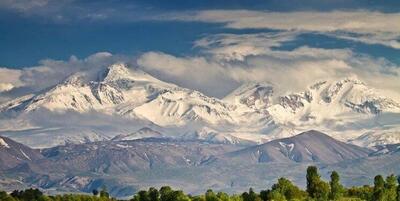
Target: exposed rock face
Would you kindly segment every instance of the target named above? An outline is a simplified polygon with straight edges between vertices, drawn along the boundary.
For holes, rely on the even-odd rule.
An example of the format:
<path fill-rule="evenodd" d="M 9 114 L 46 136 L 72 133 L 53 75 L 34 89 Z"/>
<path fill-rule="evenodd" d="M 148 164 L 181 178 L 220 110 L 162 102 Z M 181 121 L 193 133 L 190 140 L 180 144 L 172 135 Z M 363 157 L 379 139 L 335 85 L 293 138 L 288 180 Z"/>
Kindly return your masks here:
<path fill-rule="evenodd" d="M 131 134 L 145 127 L 155 130 L 160 134 L 137 134 L 132 138 L 164 136 L 179 139 L 191 137 L 201 139 L 208 139 L 212 142 L 231 143 L 260 143 L 294 135 L 300 132 L 312 129 L 323 130 L 338 139 L 353 141 L 362 134 L 389 125 L 392 133 L 400 130 L 400 122 L 386 118 L 381 121 L 375 120 L 388 114 L 400 114 L 400 103 L 382 92 L 371 88 L 361 81 L 354 78 L 347 78 L 337 81 L 327 81 L 317 82 L 301 92 L 289 92 L 276 94 L 276 85 L 268 83 L 246 83 L 222 99 L 207 96 L 198 91 L 184 88 L 160 80 L 136 68 L 131 68 L 120 62 L 98 72 L 80 72 L 70 76 L 58 85 L 34 95 L 22 97 L 0 105 L 0 117 L 7 116 L 0 125 L 0 135 L 5 135 L 34 147 L 40 148 L 69 143 L 78 143 L 111 139 L 119 135 Z M 56 120 L 37 120 L 52 115 L 58 115 Z M 66 125 L 70 120 L 75 120 L 74 124 Z M 84 117 L 85 121 L 76 120 Z M 212 130 L 212 132 L 202 132 L 205 130 Z M 114 122 L 107 122 L 107 118 Z"/>
<path fill-rule="evenodd" d="M 228 154 L 229 158 L 228 159 L 232 158 L 234 160 L 240 159 L 255 163 L 276 162 L 296 162 L 300 163 L 307 162 L 316 162 L 326 164 L 330 164 L 350 160 L 367 157 L 371 150 L 363 148 L 353 145 L 338 141 L 318 131 L 311 130 L 289 138 L 279 139 L 266 143 Z"/>
<path fill-rule="evenodd" d="M 35 150 L 28 147 L 22 144 L 16 142 L 8 138 L 0 136 L 0 171 L 10 169 L 24 163 L 28 163 L 35 162 L 43 158 L 44 158 L 40 153 L 38 150 Z"/>
<path fill-rule="evenodd" d="M 35 150 L 31 150 L 20 144 L 6 138 L 0 141 L 0 162 L 7 161 L 15 156 L 26 158 L 13 165 L 0 170 L 0 188 L 5 189 L 13 189 L 17 188 L 14 184 L 20 184 L 24 188 L 31 186 L 69 192 L 80 191 L 87 192 L 105 185 L 109 188 L 113 196 L 129 196 L 145 186 L 152 186 L 169 185 L 181 188 L 192 193 L 200 193 L 207 189 L 212 187 L 218 190 L 228 189 L 232 193 L 242 191 L 253 185 L 258 189 L 265 188 L 265 180 L 270 186 L 280 177 L 284 175 L 300 185 L 304 185 L 304 174 L 308 165 L 317 165 L 321 167 L 321 172 L 325 177 L 333 170 L 346 172 L 342 178 L 344 183 L 350 185 L 359 185 L 371 181 L 378 171 L 385 174 L 391 171 L 400 171 L 398 164 L 400 158 L 398 146 L 386 146 L 374 151 L 338 141 L 320 132 L 311 130 L 292 137 L 273 141 L 265 144 L 245 147 L 238 145 L 210 143 L 206 141 L 192 140 L 180 140 L 164 138 L 148 138 L 136 140 L 92 142 L 80 144 L 71 144 L 45 149 L 40 153 Z M 390 152 L 378 152 L 383 149 L 390 150 Z M 5 151 L 7 148 L 16 152 Z M 137 132 L 150 130 L 142 129 Z"/>

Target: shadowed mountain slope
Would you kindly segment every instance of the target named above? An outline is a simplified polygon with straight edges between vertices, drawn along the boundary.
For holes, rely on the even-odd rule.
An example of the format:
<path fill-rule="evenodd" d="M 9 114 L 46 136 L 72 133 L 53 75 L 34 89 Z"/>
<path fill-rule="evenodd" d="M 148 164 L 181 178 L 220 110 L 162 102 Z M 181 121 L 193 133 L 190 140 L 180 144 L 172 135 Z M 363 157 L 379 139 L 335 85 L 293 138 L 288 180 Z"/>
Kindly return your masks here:
<path fill-rule="evenodd" d="M 314 130 L 311 130 L 289 138 L 280 139 L 234 152 L 227 154 L 227 159 L 233 159 L 246 161 L 250 161 L 253 163 L 278 162 L 316 162 L 329 164 L 349 160 L 367 157 L 370 152 L 370 150 L 336 140 L 330 136 Z"/>

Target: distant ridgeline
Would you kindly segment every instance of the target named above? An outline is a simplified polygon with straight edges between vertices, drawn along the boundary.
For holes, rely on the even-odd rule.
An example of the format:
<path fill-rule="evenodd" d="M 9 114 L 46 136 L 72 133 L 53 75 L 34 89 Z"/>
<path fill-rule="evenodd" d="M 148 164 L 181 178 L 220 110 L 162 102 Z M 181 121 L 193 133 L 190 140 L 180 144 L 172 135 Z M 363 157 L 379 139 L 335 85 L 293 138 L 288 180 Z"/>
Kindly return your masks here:
<path fill-rule="evenodd" d="M 306 179 L 307 183 L 306 190 L 301 189 L 289 180 L 282 177 L 269 189 L 256 193 L 251 187 L 247 193 L 228 195 L 227 193 L 221 192 L 216 193 L 211 190 L 207 190 L 205 194 L 195 196 L 187 194 L 180 190 L 174 190 L 168 186 L 162 186 L 159 190 L 152 187 L 147 190 L 143 190 L 138 192 L 129 200 L 134 201 L 292 201 L 326 201 L 330 200 L 341 201 L 354 201 L 358 200 L 373 201 L 400 201 L 400 177 L 393 175 L 388 175 L 385 180 L 381 175 L 377 175 L 374 179 L 374 186 L 365 185 L 360 187 L 345 188 L 340 182 L 340 176 L 335 170 L 331 174 L 329 182 L 323 182 L 316 166 L 309 166 L 307 169 Z M 74 194 L 54 195 L 44 195 L 39 189 L 29 189 L 22 191 L 16 190 L 9 194 L 0 190 L 0 201 L 110 201 L 118 200 L 109 196 L 105 187 L 100 190 L 96 189 L 92 191 L 93 195 Z"/>

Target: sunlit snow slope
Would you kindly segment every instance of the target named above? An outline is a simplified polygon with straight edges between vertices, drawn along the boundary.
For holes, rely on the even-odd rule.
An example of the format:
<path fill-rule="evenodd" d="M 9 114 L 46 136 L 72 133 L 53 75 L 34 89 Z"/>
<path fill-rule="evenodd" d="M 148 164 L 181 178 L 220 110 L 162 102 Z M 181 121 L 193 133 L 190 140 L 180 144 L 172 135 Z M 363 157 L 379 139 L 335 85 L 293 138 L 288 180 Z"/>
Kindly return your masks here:
<path fill-rule="evenodd" d="M 126 64 L 117 63 L 97 72 L 80 72 L 70 76 L 59 84 L 40 93 L 22 97 L 0 105 L 0 134 L 8 136 L 18 141 L 34 147 L 46 147 L 68 143 L 78 143 L 110 139 L 135 139 L 145 137 L 169 137 L 187 139 L 199 139 L 217 143 L 261 143 L 280 138 L 288 137 L 300 132 L 312 129 L 320 130 L 340 140 L 347 140 L 363 146 L 372 146 L 379 144 L 398 143 L 398 139 L 392 135 L 400 131 L 400 101 L 390 97 L 383 92 L 369 87 L 363 82 L 355 78 L 347 78 L 337 81 L 319 81 L 307 88 L 303 92 L 276 94 L 275 87 L 280 83 L 247 83 L 232 92 L 223 99 L 206 96 L 200 92 L 162 81 L 136 68 L 129 68 Z"/>

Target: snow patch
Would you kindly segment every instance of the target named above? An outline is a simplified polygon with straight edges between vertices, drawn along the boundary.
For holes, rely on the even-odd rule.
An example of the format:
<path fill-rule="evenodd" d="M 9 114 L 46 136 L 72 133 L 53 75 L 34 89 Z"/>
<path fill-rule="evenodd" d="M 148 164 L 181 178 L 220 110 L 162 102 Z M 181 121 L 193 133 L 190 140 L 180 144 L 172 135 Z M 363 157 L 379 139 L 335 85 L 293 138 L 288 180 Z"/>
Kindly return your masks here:
<path fill-rule="evenodd" d="M 7 148 L 10 148 L 10 146 L 5 142 L 3 138 L 0 138 L 0 147 L 3 146 Z"/>
<path fill-rule="evenodd" d="M 121 144 L 116 144 L 117 147 L 125 149 L 127 148 L 131 148 L 133 146 Z"/>
<path fill-rule="evenodd" d="M 308 155 L 312 156 L 313 154 L 306 146 L 305 149 Z"/>
<path fill-rule="evenodd" d="M 287 144 L 283 142 L 279 142 L 280 146 L 282 147 L 281 152 L 283 148 L 283 150 L 287 156 L 291 158 L 292 160 L 294 156 L 292 153 L 292 152 L 295 146 L 293 143 Z"/>
<path fill-rule="evenodd" d="M 21 148 L 20 151 L 24 156 L 26 158 L 29 160 L 31 160 L 31 159 Z"/>
<path fill-rule="evenodd" d="M 279 142 L 279 143 L 283 148 L 288 149 L 289 152 L 293 151 L 295 145 L 293 143 L 287 144 L 283 142 Z"/>
<path fill-rule="evenodd" d="M 137 132 L 132 135 L 126 135 L 127 139 L 135 139 L 147 137 L 186 137 L 188 133 L 195 133 L 198 138 L 212 142 L 236 144 L 252 142 L 261 143 L 292 136 L 301 132 L 313 129 L 324 132 L 339 140 L 354 140 L 365 132 L 390 126 L 398 133 L 400 129 L 400 101 L 367 86 L 362 82 L 354 78 L 348 78 L 337 81 L 327 81 L 319 82 L 300 92 L 289 92 L 276 94 L 274 85 L 267 83 L 255 83 L 245 84 L 223 99 L 213 98 L 194 90 L 188 89 L 164 82 L 138 69 L 130 68 L 125 64 L 117 63 L 98 73 L 95 79 L 86 72 L 79 72 L 52 88 L 42 93 L 8 102 L 0 105 L 0 114 L 20 114 L 21 119 L 6 120 L 0 123 L 0 133 L 9 136 L 18 129 L 25 133 L 17 140 L 35 148 L 42 148 L 68 143 L 79 143 L 113 138 L 122 133 L 131 133 L 139 127 L 150 125 L 161 132 L 162 136 L 154 132 Z M 94 112 L 100 115 L 121 117 L 122 126 L 109 124 L 104 129 L 95 124 L 83 125 L 79 122 L 74 125 L 77 129 L 62 128 L 52 131 L 45 129 L 55 126 L 44 123 L 35 124 L 29 115 L 40 109 L 46 109 L 56 113 L 66 114 L 72 111 L 85 115 Z M 368 147 L 376 142 L 383 143 L 400 141 L 399 135 L 380 134 L 359 139 L 353 143 L 363 144 L 369 140 Z M 124 121 L 139 122 L 133 129 Z M 290 153 L 294 148 L 288 145 L 286 149 Z M 388 113 L 393 114 L 391 118 L 384 118 Z M 198 132 L 207 127 L 210 131 Z M 70 117 L 65 115 L 65 121 Z M 46 136 L 52 136 L 51 141 Z"/>

